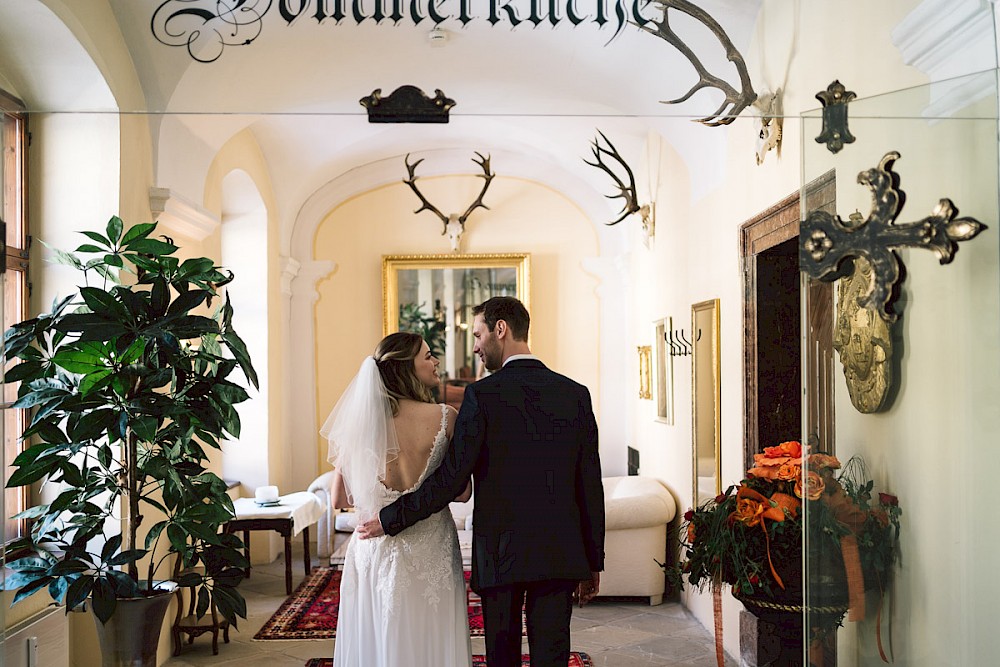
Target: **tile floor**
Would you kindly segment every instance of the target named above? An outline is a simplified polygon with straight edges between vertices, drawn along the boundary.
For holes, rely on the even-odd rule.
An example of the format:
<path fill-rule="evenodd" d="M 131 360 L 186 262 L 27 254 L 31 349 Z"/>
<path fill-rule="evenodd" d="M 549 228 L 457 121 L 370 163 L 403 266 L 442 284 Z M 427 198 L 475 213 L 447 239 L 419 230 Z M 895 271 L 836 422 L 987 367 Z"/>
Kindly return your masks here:
<path fill-rule="evenodd" d="M 639 603 L 613 603 L 599 600 L 581 609 L 574 609 L 572 625 L 572 649 L 590 654 L 596 667 L 715 667 L 714 642 L 711 634 L 678 603 L 666 603 L 653 607 Z M 248 603 L 248 620 L 240 620 L 239 631 L 231 630 L 229 644 L 220 643 L 219 656 L 212 656 L 210 635 L 202 635 L 191 645 L 185 645 L 180 656 L 170 658 L 165 664 L 169 667 L 222 666 L 233 667 L 302 667 L 308 658 L 333 655 L 334 640 L 306 641 L 253 641 L 252 637 L 285 599 L 283 558 L 279 557 L 273 564 L 255 567 L 251 578 L 241 584 L 240 589 Z M 293 551 L 293 586 L 297 586 L 302 580 L 301 551 Z M 473 653 L 484 653 L 483 638 L 472 638 Z M 727 657 L 726 667 L 735 667 L 736 663 Z"/>

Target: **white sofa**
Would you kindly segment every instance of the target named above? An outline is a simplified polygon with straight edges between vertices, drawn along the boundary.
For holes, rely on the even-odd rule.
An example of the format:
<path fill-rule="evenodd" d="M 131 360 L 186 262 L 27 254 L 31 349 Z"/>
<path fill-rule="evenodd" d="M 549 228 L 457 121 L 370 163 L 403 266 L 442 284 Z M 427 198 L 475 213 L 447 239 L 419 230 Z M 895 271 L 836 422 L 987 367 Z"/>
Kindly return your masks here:
<path fill-rule="evenodd" d="M 605 567 L 601 581 L 601 596 L 646 596 L 652 605 L 660 604 L 665 590 L 664 573 L 655 561 L 666 562 L 666 526 L 675 517 L 676 507 L 673 497 L 660 481 L 650 477 L 629 476 L 603 478 L 606 514 Z M 328 512 L 319 520 L 317 535 L 317 552 L 322 557 L 331 557 L 335 548 L 335 533 L 352 533 L 356 525 L 355 512 L 340 512 L 331 507 L 333 473 L 329 472 L 317 478 L 308 489 L 319 496 Z M 464 551 L 470 551 L 473 501 L 465 503 L 451 503 L 450 507 L 459 531 L 459 541 Z"/>
<path fill-rule="evenodd" d="M 637 476 L 603 478 L 606 514 L 605 569 L 601 577 L 600 596 L 647 596 L 651 605 L 660 605 L 665 589 L 665 575 L 656 561 L 666 562 L 667 525 L 676 515 L 676 504 L 670 492 L 656 478 Z"/>

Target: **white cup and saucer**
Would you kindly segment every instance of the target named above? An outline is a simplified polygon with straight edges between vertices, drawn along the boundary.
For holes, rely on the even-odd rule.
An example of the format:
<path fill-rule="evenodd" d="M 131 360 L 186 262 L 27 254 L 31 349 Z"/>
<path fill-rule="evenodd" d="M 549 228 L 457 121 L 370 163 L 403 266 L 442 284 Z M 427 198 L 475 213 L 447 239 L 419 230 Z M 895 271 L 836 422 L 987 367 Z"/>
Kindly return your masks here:
<path fill-rule="evenodd" d="M 280 501 L 277 486 L 260 486 L 255 491 L 255 503 L 261 507 L 272 507 L 280 505 Z"/>

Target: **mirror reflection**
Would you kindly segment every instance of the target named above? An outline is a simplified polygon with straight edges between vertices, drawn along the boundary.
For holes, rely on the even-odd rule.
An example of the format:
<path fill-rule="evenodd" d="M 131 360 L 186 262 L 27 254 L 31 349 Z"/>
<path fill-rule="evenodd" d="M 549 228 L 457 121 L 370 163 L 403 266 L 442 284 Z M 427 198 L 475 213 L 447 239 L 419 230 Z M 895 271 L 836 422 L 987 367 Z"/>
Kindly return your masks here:
<path fill-rule="evenodd" d="M 465 255 L 385 256 L 383 260 L 383 277 L 384 299 L 383 324 L 384 334 L 400 331 L 412 331 L 422 335 L 435 355 L 441 360 L 441 383 L 439 400 L 459 408 L 466 385 L 482 377 L 487 371 L 473 352 L 474 344 L 472 333 L 473 307 L 494 296 L 515 296 L 530 308 L 527 285 L 528 275 L 528 254 L 482 254 Z"/>
<path fill-rule="evenodd" d="M 719 354 L 719 299 L 714 299 L 692 305 L 692 338 L 693 342 L 692 375 L 694 505 L 698 506 L 702 502 L 721 493 L 721 421 L 720 406 L 721 400 Z"/>

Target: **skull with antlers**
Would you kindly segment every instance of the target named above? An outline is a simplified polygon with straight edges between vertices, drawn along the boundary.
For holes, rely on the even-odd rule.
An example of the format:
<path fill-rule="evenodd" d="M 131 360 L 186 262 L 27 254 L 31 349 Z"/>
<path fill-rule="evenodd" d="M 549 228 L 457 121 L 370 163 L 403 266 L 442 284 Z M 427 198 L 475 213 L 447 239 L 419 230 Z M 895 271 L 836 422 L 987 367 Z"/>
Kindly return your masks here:
<path fill-rule="evenodd" d="M 610 176 L 619 190 L 618 194 L 604 196 L 610 199 L 622 198 L 624 202 L 618 218 L 605 224 L 615 225 L 634 213 L 639 213 L 642 220 L 643 229 L 647 239 L 653 235 L 652 204 L 639 205 L 636 183 L 633 171 L 604 133 L 598 130 L 598 134 L 607 146 L 602 146 L 597 138 L 591 142 L 591 148 L 595 161 L 583 160 L 586 164 L 602 170 Z M 604 161 L 603 156 L 609 156 L 624 169 L 628 184 Z"/>
<path fill-rule="evenodd" d="M 407 168 L 408 178 L 403 180 L 414 192 L 421 201 L 421 205 L 414 213 L 416 214 L 427 209 L 435 214 L 442 222 L 444 226 L 442 234 L 448 236 L 453 252 L 459 252 L 461 240 L 466 220 L 475 209 L 480 207 L 489 210 L 482 200 L 495 174 L 490 171 L 490 156 L 485 157 L 476 151 L 478 159 L 472 158 L 474 162 L 482 168 L 484 173 L 477 176 L 484 179 L 482 189 L 477 197 L 462 215 L 456 214 L 445 215 L 428 201 L 416 186 L 417 177 L 415 173 L 417 166 L 422 162 L 423 158 L 416 160 L 413 164 L 409 163 L 409 154 L 405 155 L 404 162 Z"/>

